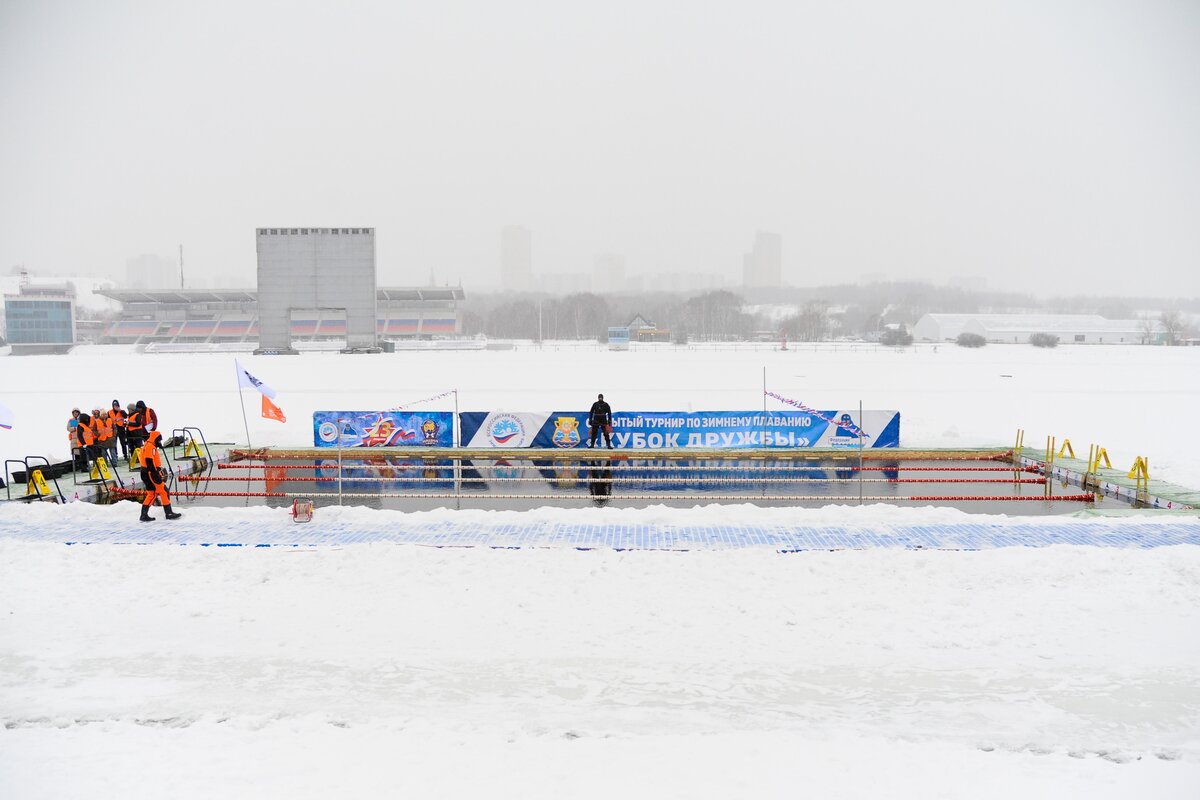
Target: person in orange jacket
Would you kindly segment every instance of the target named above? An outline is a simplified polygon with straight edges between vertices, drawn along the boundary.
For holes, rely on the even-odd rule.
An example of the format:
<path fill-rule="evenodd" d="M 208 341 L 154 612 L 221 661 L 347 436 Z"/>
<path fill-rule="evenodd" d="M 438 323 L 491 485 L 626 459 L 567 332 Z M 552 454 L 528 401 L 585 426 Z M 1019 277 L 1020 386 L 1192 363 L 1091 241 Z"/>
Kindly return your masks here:
<path fill-rule="evenodd" d="M 95 427 L 98 451 L 110 466 L 116 462 L 117 455 L 114 425 L 107 410 L 97 410 L 93 417 Z"/>
<path fill-rule="evenodd" d="M 95 431 L 90 415 L 82 412 L 78 418 L 78 424 L 76 428 L 76 436 L 82 462 L 82 467 L 77 467 L 85 470 L 97 455 L 95 444 L 96 440 Z"/>
<path fill-rule="evenodd" d="M 182 515 L 172 510 L 170 498 L 165 485 L 165 476 L 161 466 L 161 455 L 160 451 L 161 433 L 157 431 L 151 431 L 139 454 L 140 473 L 147 490 L 146 496 L 142 503 L 140 521 L 154 521 L 155 517 L 150 516 L 149 511 L 156 498 L 162 503 L 167 520 L 179 519 Z"/>
<path fill-rule="evenodd" d="M 110 420 L 112 421 L 115 436 L 121 447 L 122 457 L 128 459 L 130 451 L 128 441 L 126 428 L 127 414 L 120 405 L 119 401 L 114 399 L 112 402 L 112 409 L 109 413 Z"/>
<path fill-rule="evenodd" d="M 131 452 L 142 446 L 145 441 L 149 432 L 146 425 L 147 417 L 144 404 L 132 406 L 126 421 L 126 425 L 128 441 Z"/>
<path fill-rule="evenodd" d="M 143 401 L 139 400 L 136 404 L 136 408 L 143 413 L 143 426 L 147 433 L 153 431 L 158 430 L 158 418 L 156 413 L 153 408 L 147 406 Z"/>

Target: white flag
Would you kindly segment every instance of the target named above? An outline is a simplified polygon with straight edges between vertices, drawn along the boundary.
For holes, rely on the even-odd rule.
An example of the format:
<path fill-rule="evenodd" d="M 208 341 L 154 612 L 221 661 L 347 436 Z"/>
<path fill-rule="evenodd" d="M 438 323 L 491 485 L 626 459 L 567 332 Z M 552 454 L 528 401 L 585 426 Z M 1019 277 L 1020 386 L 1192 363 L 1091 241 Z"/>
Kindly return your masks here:
<path fill-rule="evenodd" d="M 256 389 L 268 398 L 274 399 L 276 396 L 276 392 L 262 381 L 250 373 L 240 365 L 240 362 L 235 359 L 235 364 L 238 375 L 239 383 L 239 388 L 249 387 Z"/>
<path fill-rule="evenodd" d="M 8 408 L 2 404 L 0 404 L 0 429 L 11 430 L 14 424 L 15 418 L 13 412 Z"/>

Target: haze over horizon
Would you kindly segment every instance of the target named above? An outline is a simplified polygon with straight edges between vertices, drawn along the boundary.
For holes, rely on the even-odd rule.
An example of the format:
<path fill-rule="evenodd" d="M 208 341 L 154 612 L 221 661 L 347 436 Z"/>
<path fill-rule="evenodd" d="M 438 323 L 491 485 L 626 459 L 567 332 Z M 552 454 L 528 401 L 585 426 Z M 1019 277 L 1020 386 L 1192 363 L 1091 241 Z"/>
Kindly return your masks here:
<path fill-rule="evenodd" d="M 1051 293 L 1200 296 L 1200 5 L 1187 2 L 1017 2 L 998 7 L 931 0 L 901 4 L 750 3 L 693 5 L 644 2 L 589 8 L 528 2 L 395 4 L 113 2 L 93 5 L 15 1 L 0 4 L 0 274 L 20 264 L 37 273 L 124 275 L 126 259 L 150 252 L 174 259 L 182 243 L 189 275 L 253 286 L 256 227 L 374 226 L 380 284 L 463 283 L 468 289 L 498 284 L 501 228 L 516 223 L 532 230 L 534 273 L 589 273 L 599 253 L 621 253 L 628 274 L 720 273 L 736 284 L 756 230 L 782 234 L 784 282 L 801 286 L 853 281 L 872 274 L 942 283 L 956 276 L 986 276 L 989 288 Z"/>

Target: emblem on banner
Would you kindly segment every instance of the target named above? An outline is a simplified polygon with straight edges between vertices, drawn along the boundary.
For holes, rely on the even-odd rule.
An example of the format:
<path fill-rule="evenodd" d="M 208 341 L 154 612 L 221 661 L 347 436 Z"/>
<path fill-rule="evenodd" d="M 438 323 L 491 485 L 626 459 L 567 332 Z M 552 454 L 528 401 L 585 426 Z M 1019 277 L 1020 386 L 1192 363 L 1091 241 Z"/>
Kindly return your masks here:
<path fill-rule="evenodd" d="M 424 438 L 424 444 L 428 446 L 433 446 L 438 444 L 438 437 L 439 427 L 436 421 L 430 419 L 423 422 L 421 428 Z"/>
<path fill-rule="evenodd" d="M 552 436 L 553 443 L 560 448 L 569 448 L 577 446 L 581 440 L 580 434 L 578 429 L 579 423 L 578 419 L 572 416 L 562 416 L 555 419 L 555 430 Z"/>
<path fill-rule="evenodd" d="M 493 418 L 488 425 L 487 432 L 488 437 L 493 444 L 499 446 L 524 446 L 525 432 L 524 426 L 520 418 L 509 414 L 501 414 Z"/>

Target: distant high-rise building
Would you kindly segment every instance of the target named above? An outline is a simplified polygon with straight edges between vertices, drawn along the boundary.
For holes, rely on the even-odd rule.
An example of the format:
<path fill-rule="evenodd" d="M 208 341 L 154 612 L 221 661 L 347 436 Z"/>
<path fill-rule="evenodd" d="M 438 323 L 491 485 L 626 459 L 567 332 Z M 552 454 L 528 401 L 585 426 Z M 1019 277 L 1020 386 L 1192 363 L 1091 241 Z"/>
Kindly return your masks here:
<path fill-rule="evenodd" d="M 780 234 L 760 231 L 756 233 L 752 250 L 743 257 L 743 286 L 748 287 L 777 287 L 782 285 L 782 268 L 781 264 L 782 238 Z"/>
<path fill-rule="evenodd" d="M 126 283 L 129 288 L 147 290 L 179 289 L 179 273 L 178 264 L 170 258 L 152 254 L 143 254 L 126 260 Z"/>
<path fill-rule="evenodd" d="M 625 289 L 625 261 L 623 256 L 611 253 L 605 253 L 597 257 L 593 265 L 592 284 L 592 291 L 603 293 L 621 291 Z"/>
<path fill-rule="evenodd" d="M 530 230 L 522 226 L 506 226 L 501 232 L 501 284 L 503 289 L 511 291 L 522 291 L 532 288 L 532 239 Z"/>

